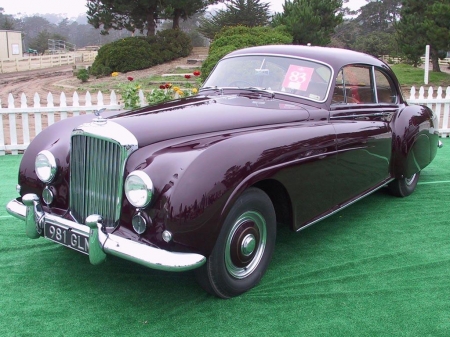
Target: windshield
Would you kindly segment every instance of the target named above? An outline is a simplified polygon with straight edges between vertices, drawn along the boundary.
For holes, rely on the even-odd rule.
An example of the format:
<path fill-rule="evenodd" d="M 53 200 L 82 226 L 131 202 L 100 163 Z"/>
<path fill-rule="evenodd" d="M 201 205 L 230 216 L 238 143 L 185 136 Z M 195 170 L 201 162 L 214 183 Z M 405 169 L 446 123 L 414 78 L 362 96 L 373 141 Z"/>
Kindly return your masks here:
<path fill-rule="evenodd" d="M 221 60 L 212 73 L 204 84 L 203 88 L 211 87 L 224 88 L 247 88 L 267 90 L 303 97 L 315 101 L 325 101 L 328 93 L 332 72 L 330 67 L 321 63 L 302 59 L 278 56 L 256 55 L 246 55 Z"/>

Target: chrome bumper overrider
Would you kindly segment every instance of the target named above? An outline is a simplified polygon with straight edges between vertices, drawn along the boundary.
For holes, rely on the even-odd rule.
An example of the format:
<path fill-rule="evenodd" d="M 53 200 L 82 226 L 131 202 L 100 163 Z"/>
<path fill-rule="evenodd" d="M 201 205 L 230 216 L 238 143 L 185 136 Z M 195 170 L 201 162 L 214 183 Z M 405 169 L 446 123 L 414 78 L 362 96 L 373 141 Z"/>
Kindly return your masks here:
<path fill-rule="evenodd" d="M 200 254 L 188 253 L 171 252 L 156 248 L 120 237 L 116 235 L 103 232 L 100 215 L 92 215 L 87 217 L 85 225 L 68 220 L 43 212 L 38 196 L 34 194 L 27 194 L 22 198 L 22 202 L 18 200 L 12 200 L 6 206 L 8 213 L 20 219 L 25 221 L 25 230 L 27 235 L 31 238 L 37 238 L 43 235 L 44 225 L 46 223 L 55 225 L 89 237 L 89 258 L 91 263 L 95 265 L 104 261 L 108 253 L 154 269 L 169 271 L 182 271 L 194 269 L 199 267 L 205 263 L 206 258 Z"/>

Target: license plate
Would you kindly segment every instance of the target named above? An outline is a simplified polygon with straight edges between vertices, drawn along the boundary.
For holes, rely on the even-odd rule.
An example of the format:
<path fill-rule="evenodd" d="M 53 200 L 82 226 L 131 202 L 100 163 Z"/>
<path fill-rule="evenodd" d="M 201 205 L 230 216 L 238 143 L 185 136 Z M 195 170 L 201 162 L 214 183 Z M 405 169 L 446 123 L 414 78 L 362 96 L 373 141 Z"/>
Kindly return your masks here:
<path fill-rule="evenodd" d="M 70 229 L 66 229 L 57 225 L 45 223 L 44 230 L 44 236 L 49 239 L 60 244 L 68 247 L 85 254 L 89 254 L 89 237 L 86 235 L 84 235 Z"/>

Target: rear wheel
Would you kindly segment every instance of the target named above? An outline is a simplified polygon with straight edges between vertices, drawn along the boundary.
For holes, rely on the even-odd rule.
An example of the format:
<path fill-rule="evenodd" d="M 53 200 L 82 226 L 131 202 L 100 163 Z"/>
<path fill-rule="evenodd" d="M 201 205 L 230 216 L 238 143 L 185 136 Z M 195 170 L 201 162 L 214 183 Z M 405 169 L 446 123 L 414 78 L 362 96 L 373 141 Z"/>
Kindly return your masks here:
<path fill-rule="evenodd" d="M 206 262 L 201 268 L 196 270 L 197 281 L 207 291 L 221 298 L 228 298 L 236 296 L 251 289 L 258 283 L 265 272 L 270 261 L 275 244 L 276 232 L 276 221 L 274 208 L 269 197 L 262 191 L 256 188 L 249 188 L 239 197 L 226 218 L 213 251 Z"/>
<path fill-rule="evenodd" d="M 396 196 L 400 197 L 404 197 L 408 196 L 413 193 L 417 185 L 420 176 L 420 172 L 418 172 L 409 177 L 410 178 L 403 177 L 405 178 L 396 179 L 390 183 L 389 182 L 388 186 L 390 193 Z"/>

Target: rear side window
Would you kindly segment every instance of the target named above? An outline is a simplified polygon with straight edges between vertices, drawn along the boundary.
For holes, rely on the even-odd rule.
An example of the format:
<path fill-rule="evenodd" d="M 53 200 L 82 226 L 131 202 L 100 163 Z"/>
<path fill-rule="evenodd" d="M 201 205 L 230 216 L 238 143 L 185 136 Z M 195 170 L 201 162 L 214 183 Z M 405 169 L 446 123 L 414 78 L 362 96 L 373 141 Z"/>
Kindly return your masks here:
<path fill-rule="evenodd" d="M 391 79 L 386 75 L 382 72 L 375 68 L 375 74 L 377 97 L 379 103 L 397 103 L 397 94 L 394 86 Z"/>
<path fill-rule="evenodd" d="M 395 87 L 389 77 L 383 72 L 371 66 L 355 65 L 351 65 L 342 68 L 338 73 L 336 78 L 332 101 L 333 104 L 362 104 L 385 103 L 397 103 L 397 96 Z"/>

